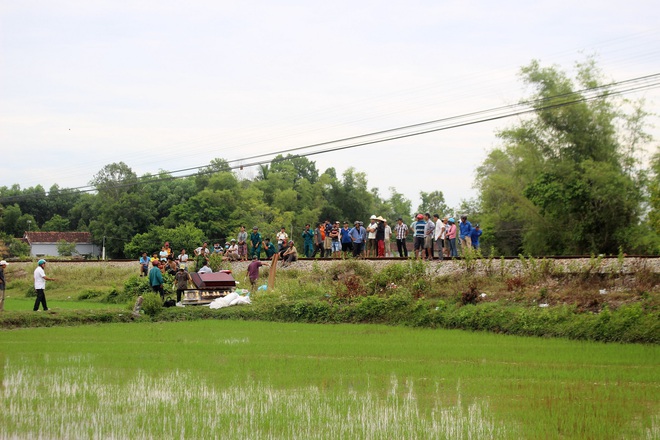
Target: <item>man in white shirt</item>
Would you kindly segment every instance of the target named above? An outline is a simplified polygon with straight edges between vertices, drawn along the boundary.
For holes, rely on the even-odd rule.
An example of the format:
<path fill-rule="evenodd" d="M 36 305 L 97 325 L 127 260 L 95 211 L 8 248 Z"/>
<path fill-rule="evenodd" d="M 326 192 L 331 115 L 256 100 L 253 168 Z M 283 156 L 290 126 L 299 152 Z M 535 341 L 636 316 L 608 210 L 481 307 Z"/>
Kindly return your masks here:
<path fill-rule="evenodd" d="M 370 218 L 370 224 L 366 227 L 367 234 L 367 238 L 366 257 L 374 257 L 377 255 L 376 238 L 376 230 L 378 224 L 376 220 L 377 218 L 374 214 Z"/>
<path fill-rule="evenodd" d="M 38 261 L 38 265 L 34 272 L 34 287 L 36 291 L 37 295 L 33 310 L 38 312 L 40 303 L 43 307 L 44 312 L 45 311 L 49 310 L 47 306 L 45 294 L 46 281 L 56 281 L 55 279 L 46 276 L 45 271 L 46 260 L 42 259 Z"/>
<path fill-rule="evenodd" d="M 285 246 L 287 241 L 288 241 L 288 235 L 286 232 L 285 227 L 281 227 L 281 230 L 276 235 L 278 246 L 278 252 L 281 252 Z"/>
<path fill-rule="evenodd" d="M 436 226 L 434 232 L 434 238 L 438 245 L 438 259 L 442 260 L 444 253 L 444 241 L 446 233 L 445 226 L 444 222 L 439 218 L 439 214 L 433 214 L 434 221 Z"/>
<path fill-rule="evenodd" d="M 214 271 L 208 266 L 208 262 L 204 260 L 203 265 L 198 271 L 198 273 L 202 274 L 207 273 L 211 273 Z"/>
<path fill-rule="evenodd" d="M 236 261 L 239 259 L 238 250 L 238 246 L 235 239 L 231 239 L 231 243 L 229 247 L 228 247 L 224 257 L 223 260 L 227 260 Z"/>

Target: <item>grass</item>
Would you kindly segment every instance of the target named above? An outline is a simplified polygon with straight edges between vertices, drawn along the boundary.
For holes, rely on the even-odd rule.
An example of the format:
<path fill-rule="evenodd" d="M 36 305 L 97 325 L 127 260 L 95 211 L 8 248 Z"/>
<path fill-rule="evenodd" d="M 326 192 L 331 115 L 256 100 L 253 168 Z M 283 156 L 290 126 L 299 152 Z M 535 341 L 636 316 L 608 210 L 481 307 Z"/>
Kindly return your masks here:
<path fill-rule="evenodd" d="M 122 304 L 113 304 L 90 301 L 79 301 L 71 299 L 60 300 L 54 299 L 50 299 L 48 296 L 47 302 L 49 309 L 56 310 L 65 310 L 69 311 L 74 310 L 98 310 L 109 309 L 114 310 L 127 308 Z M 5 304 L 5 310 L 9 312 L 18 311 L 31 311 L 34 305 L 35 298 L 14 298 L 10 297 Z"/>
<path fill-rule="evenodd" d="M 338 262 L 322 267 L 315 263 L 307 271 L 294 268 L 279 271 L 275 291 L 253 293 L 253 305 L 247 310 L 208 313 L 200 310 L 169 310 L 154 318 L 177 321 L 216 318 L 224 318 L 296 322 L 330 322 L 339 323 L 364 322 L 491 331 L 509 334 L 616 342 L 660 343 L 660 274 L 653 272 L 644 264 L 624 270 L 624 264 L 610 260 L 608 265 L 595 257 L 584 267 L 566 267 L 553 261 L 522 258 L 518 261 L 474 260 L 469 265 L 460 262 L 456 272 L 442 272 L 446 265 L 411 261 L 380 266 L 378 271 L 368 262 L 352 260 Z M 32 299 L 24 300 L 25 294 L 33 294 L 31 275 L 34 264 L 10 265 L 7 313 L 0 315 L 0 326 L 7 328 L 30 326 L 73 325 L 96 322 L 124 322 L 130 319 L 125 313 L 139 294 L 150 291 L 145 279 L 137 277 L 137 264 L 120 266 L 91 264 L 58 263 L 47 269 L 58 281 L 48 283 L 47 296 L 52 312 L 44 316 L 32 316 Z M 241 287 L 249 285 L 244 269 L 233 272 Z M 258 284 L 265 283 L 266 270 Z"/>
<path fill-rule="evenodd" d="M 134 267 L 119 263 L 48 263 L 46 267 L 46 275 L 58 281 L 48 281 L 46 290 L 48 302 L 52 299 L 62 300 L 75 299 L 82 292 L 90 290 L 96 290 L 108 292 L 112 289 L 121 289 L 125 280 L 131 275 L 138 273 L 136 263 Z M 15 298 L 24 297 L 28 294 L 32 294 L 34 285 L 33 272 L 36 267 L 36 263 L 13 263 L 5 269 L 7 284 L 7 294 Z"/>
<path fill-rule="evenodd" d="M 3 367 L 0 406 L 0 438 L 173 438 L 533 438 L 560 439 L 657 438 L 660 434 L 660 347 L 538 339 L 458 331 L 401 328 L 376 325 L 324 325 L 229 321 L 197 321 L 193 322 L 114 324 L 98 326 L 41 328 L 4 331 L 0 340 L 0 357 Z"/>

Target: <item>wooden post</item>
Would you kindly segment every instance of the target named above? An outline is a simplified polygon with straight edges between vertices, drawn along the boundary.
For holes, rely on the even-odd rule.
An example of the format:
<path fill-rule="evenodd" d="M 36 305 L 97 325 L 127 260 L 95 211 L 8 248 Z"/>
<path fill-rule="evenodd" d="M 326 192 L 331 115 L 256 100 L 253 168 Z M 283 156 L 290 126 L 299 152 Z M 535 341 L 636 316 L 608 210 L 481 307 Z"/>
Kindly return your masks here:
<path fill-rule="evenodd" d="M 279 258 L 279 252 L 272 257 L 268 280 L 268 291 L 272 291 L 274 289 L 275 285 L 275 279 L 277 267 L 277 263 Z"/>

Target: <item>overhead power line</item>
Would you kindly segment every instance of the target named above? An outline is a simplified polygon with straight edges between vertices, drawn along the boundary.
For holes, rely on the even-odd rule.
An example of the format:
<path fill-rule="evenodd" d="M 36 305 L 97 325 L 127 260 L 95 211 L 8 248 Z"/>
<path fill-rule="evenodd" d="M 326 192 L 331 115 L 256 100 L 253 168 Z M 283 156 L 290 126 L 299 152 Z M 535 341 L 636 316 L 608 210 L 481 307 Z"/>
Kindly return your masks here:
<path fill-rule="evenodd" d="M 230 169 L 239 169 L 273 163 L 278 155 L 304 152 L 280 159 L 287 160 L 293 157 L 304 157 L 349 149 L 462 127 L 483 123 L 526 114 L 588 102 L 606 97 L 653 89 L 660 87 L 660 73 L 656 73 L 586 89 L 517 103 L 433 120 L 374 132 L 260 154 L 227 161 Z M 113 185 L 113 188 L 121 188 L 213 173 L 217 171 L 206 165 L 167 171 L 168 176 L 153 175 Z M 92 185 L 61 189 L 60 193 L 75 192 L 93 192 L 98 190 Z M 14 202 L 29 197 L 40 196 L 37 194 L 23 194 L 0 198 L 0 203 Z M 332 146 L 324 149 L 305 152 L 322 146 Z M 184 173 L 189 171 L 197 171 L 193 173 L 173 176 L 172 174 Z"/>

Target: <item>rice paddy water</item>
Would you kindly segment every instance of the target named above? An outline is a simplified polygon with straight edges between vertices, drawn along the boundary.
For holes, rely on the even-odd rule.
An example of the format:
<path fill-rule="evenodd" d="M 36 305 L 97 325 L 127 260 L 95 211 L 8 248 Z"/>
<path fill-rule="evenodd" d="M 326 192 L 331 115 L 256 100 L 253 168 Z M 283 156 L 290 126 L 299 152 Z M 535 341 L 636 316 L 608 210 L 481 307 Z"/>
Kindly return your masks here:
<path fill-rule="evenodd" d="M 595 438 L 660 438 L 660 348 L 653 346 L 606 344 L 516 337 L 458 331 L 415 329 L 369 325 L 322 325 L 229 321 L 201 321 L 176 323 L 115 324 L 94 326 L 25 329 L 0 332 L 1 387 L 0 392 L 0 438 L 233 438 L 350 439 Z"/>

